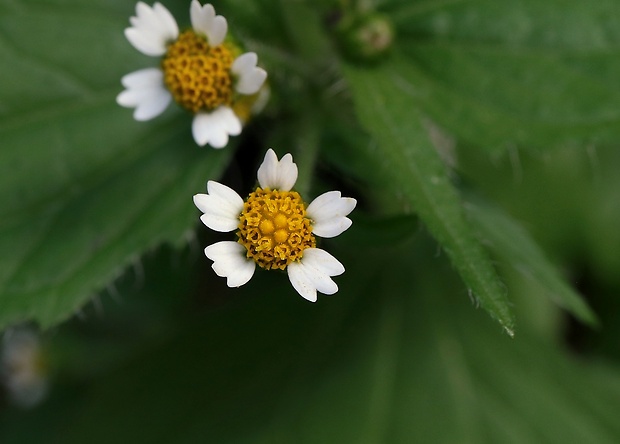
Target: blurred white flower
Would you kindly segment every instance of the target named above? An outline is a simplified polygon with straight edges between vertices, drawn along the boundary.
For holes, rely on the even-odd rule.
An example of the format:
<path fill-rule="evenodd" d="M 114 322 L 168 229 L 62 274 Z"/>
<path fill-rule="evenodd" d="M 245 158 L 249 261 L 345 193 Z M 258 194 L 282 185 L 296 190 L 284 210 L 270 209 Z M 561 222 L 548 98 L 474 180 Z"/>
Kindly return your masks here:
<path fill-rule="evenodd" d="M 225 18 L 216 14 L 212 4 L 201 5 L 198 0 L 192 0 L 190 10 L 192 28 L 181 33 L 173 16 L 162 4 L 156 3 L 151 7 L 141 1 L 136 4 L 136 16 L 130 18 L 131 27 L 125 29 L 125 36 L 136 49 L 145 55 L 162 58 L 161 67 L 141 69 L 124 76 L 121 81 L 126 89 L 117 96 L 117 103 L 125 107 L 134 108 L 134 119 L 141 121 L 149 120 L 161 114 L 173 99 L 193 114 L 192 133 L 197 144 L 203 146 L 208 144 L 215 148 L 224 148 L 230 137 L 240 134 L 244 123 L 252 112 L 252 106 L 259 97 L 267 76 L 266 71 L 257 66 L 258 56 L 252 52 L 242 53 L 235 44 L 226 40 L 227 22 Z"/>
<path fill-rule="evenodd" d="M 31 407 L 41 402 L 47 393 L 48 387 L 48 381 L 46 367 L 44 363 L 43 354 L 38 335 L 34 331 L 22 328 L 7 331 L 4 335 L 0 356 L 0 378 L 13 402 L 22 407 Z"/>
<path fill-rule="evenodd" d="M 339 191 L 330 191 L 319 196 L 307 206 L 297 192 L 291 191 L 297 181 L 298 169 L 289 153 L 279 161 L 274 151 L 269 149 L 257 173 L 259 185 L 249 196 L 245 202 L 234 190 L 217 182 L 209 181 L 207 185 L 208 194 L 198 194 L 194 196 L 194 203 L 203 214 L 200 219 L 207 227 L 220 232 L 237 231 L 238 241 L 222 241 L 209 246 L 205 250 L 206 257 L 214 261 L 212 267 L 218 276 L 227 278 L 228 287 L 238 287 L 248 282 L 254 274 L 256 264 L 265 269 L 286 269 L 292 285 L 301 296 L 312 302 L 317 301 L 317 291 L 326 294 L 334 294 L 339 289 L 331 277 L 344 273 L 344 266 L 335 258 L 324 250 L 317 248 L 315 236 L 328 238 L 337 236 L 350 227 L 352 222 L 347 216 L 355 207 L 356 199 L 343 197 Z"/>

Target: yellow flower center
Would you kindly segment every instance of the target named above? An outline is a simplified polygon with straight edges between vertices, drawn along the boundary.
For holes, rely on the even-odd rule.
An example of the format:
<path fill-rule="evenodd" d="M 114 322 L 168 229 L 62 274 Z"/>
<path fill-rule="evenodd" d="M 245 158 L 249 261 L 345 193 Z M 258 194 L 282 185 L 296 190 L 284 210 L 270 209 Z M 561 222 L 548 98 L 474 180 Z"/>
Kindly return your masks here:
<path fill-rule="evenodd" d="M 248 198 L 244 204 L 244 208 L 241 214 L 238 235 L 240 243 L 247 248 L 247 257 L 251 258 L 263 268 L 268 269 L 276 268 L 284 270 L 289 263 L 302 258 L 304 249 L 316 246 L 316 242 L 309 219 L 307 219 L 305 205 L 297 192 L 291 191 L 283 191 L 257 188 Z"/>
<path fill-rule="evenodd" d="M 210 111 L 221 105 L 230 106 L 233 99 L 232 78 L 230 70 L 235 57 L 236 48 L 225 43 L 212 47 L 203 36 L 197 34 L 191 29 L 180 34 L 177 40 L 169 45 L 162 63 L 165 84 L 177 103 L 194 113 L 203 110 Z"/>

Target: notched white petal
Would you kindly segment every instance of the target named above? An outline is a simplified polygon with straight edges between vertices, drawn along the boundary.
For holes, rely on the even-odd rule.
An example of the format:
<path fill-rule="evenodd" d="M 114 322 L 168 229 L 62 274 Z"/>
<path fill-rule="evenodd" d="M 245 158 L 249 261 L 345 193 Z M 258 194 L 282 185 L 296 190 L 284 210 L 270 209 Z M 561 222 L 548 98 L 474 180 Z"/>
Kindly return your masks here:
<path fill-rule="evenodd" d="M 178 27 L 174 18 L 168 10 L 161 3 L 156 3 L 151 7 L 142 2 L 138 2 L 136 6 L 136 16 L 130 18 L 130 22 L 132 27 L 125 29 L 125 35 L 129 42 L 139 51 L 150 56 L 160 56 L 166 53 L 166 44 L 170 41 L 175 40 L 178 36 Z"/>
<path fill-rule="evenodd" d="M 235 85 L 235 89 L 241 94 L 249 95 L 257 93 L 267 78 L 267 72 L 261 68 L 257 67 L 258 56 L 253 52 L 249 52 L 243 54 L 235 59 L 231 68 L 232 73 L 236 75 L 237 79 Z"/>
<path fill-rule="evenodd" d="M 216 46 L 222 43 L 226 37 L 227 31 L 227 20 L 223 16 L 219 15 L 215 16 L 211 24 L 207 37 L 211 45 Z"/>
<path fill-rule="evenodd" d="M 124 32 L 125 36 L 132 46 L 140 52 L 149 56 L 161 56 L 165 54 L 165 44 L 159 40 L 152 37 L 151 34 L 147 34 L 135 28 L 126 28 Z"/>
<path fill-rule="evenodd" d="M 315 248 L 309 248 L 305 250 L 301 261 L 289 264 L 287 268 L 288 275 L 292 285 L 299 294 L 306 299 L 315 302 L 317 298 L 317 291 L 327 295 L 335 294 L 338 290 L 338 286 L 330 277 L 344 273 L 344 266 L 330 254 L 323 250 Z"/>
<path fill-rule="evenodd" d="M 153 7 L 154 12 L 157 14 L 160 23 L 164 32 L 167 41 L 174 40 L 178 38 L 179 31 L 177 23 L 173 16 L 168 9 L 164 7 L 160 2 L 156 2 Z"/>
<path fill-rule="evenodd" d="M 293 162 L 291 154 L 286 154 L 279 162 L 274 151 L 270 148 L 266 154 L 263 162 L 260 166 L 257 173 L 258 180 L 261 188 L 265 188 L 276 189 L 284 191 L 288 191 L 292 189 L 298 177 L 298 170 L 297 165 Z"/>
<path fill-rule="evenodd" d="M 337 216 L 346 216 L 356 207 L 356 200 L 352 198 L 343 198 L 340 191 L 329 191 L 315 198 L 308 207 L 308 212 L 312 214 L 312 219 L 328 219 Z"/>
<path fill-rule="evenodd" d="M 306 274 L 312 282 L 318 292 L 328 295 L 334 294 L 338 291 L 338 287 L 336 283 L 332 280 L 330 276 L 324 273 L 307 262 L 302 261 L 301 262 L 304 267 L 304 270 Z"/>
<path fill-rule="evenodd" d="M 193 29 L 197 32 L 206 36 L 210 45 L 215 46 L 219 45 L 224 41 L 227 31 L 227 20 L 222 16 L 215 14 L 215 10 L 211 4 L 206 4 L 202 7 L 198 0 L 193 0 L 190 7 L 190 16 Z"/>
<path fill-rule="evenodd" d="M 142 102 L 135 108 L 133 116 L 136 121 L 148 121 L 158 116 L 165 111 L 173 98 L 167 90 L 159 90 L 148 99 Z"/>
<path fill-rule="evenodd" d="M 326 251 L 318 248 L 309 248 L 303 251 L 303 262 L 310 264 L 324 273 L 330 276 L 337 276 L 342 274 L 345 270 L 344 266 L 332 255 Z"/>
<path fill-rule="evenodd" d="M 165 87 L 163 83 L 163 74 L 160 69 L 152 68 L 148 68 L 125 75 L 120 81 L 127 89 L 121 92 L 116 98 L 117 103 L 124 107 L 131 108 L 135 108 L 133 116 L 136 120 L 141 121 L 149 120 L 161 114 L 167 107 L 172 100 L 172 96 Z"/>
<path fill-rule="evenodd" d="M 280 161 L 278 167 L 278 178 L 279 186 L 281 190 L 288 191 L 293 188 L 296 182 L 298 175 L 298 167 L 293 161 L 292 154 L 286 154 Z"/>
<path fill-rule="evenodd" d="M 238 75 L 256 66 L 258 59 L 257 53 L 252 52 L 248 52 L 243 54 L 236 58 L 231 68 L 232 72 Z"/>
<path fill-rule="evenodd" d="M 228 232 L 232 231 L 236 229 L 238 225 L 238 221 L 234 221 L 227 217 L 220 214 L 210 213 L 206 213 L 199 217 L 203 224 L 208 227 L 215 231 L 222 232 Z"/>
<path fill-rule="evenodd" d="M 293 262 L 287 266 L 287 273 L 290 281 L 293 287 L 302 297 L 311 302 L 316 302 L 317 298 L 317 292 L 315 287 L 312 282 L 306 274 L 303 265 L 298 262 Z"/>
<path fill-rule="evenodd" d="M 157 68 L 147 68 L 138 70 L 125 75 L 121 78 L 121 83 L 127 88 L 136 88 L 134 89 L 144 88 L 157 85 L 158 86 L 163 85 L 163 72 Z"/>
<path fill-rule="evenodd" d="M 259 183 L 262 188 L 271 188 L 273 183 L 275 183 L 276 179 L 276 170 L 278 161 L 277 157 L 275 153 L 272 149 L 268 149 L 266 153 L 263 161 L 259 167 L 257 172 L 257 176 Z"/>
<path fill-rule="evenodd" d="M 223 241 L 206 247 L 204 251 L 206 256 L 213 261 L 212 268 L 218 276 L 227 278 L 227 285 L 230 287 L 238 287 L 248 282 L 254 274 L 255 268 L 255 262 L 246 258 L 246 248 L 234 241 Z"/>
<path fill-rule="evenodd" d="M 307 212 L 308 217 L 313 220 L 313 233 L 321 237 L 327 238 L 336 236 L 340 234 L 350 227 L 352 223 L 346 216 L 356 207 L 356 200 L 352 198 L 342 198 L 340 191 L 331 191 L 323 194 L 314 199 L 308 207 Z"/>
<path fill-rule="evenodd" d="M 207 186 L 207 190 L 209 194 L 216 197 L 221 200 L 222 204 L 227 204 L 227 210 L 234 214 L 239 214 L 243 209 L 244 201 L 232 188 L 214 181 L 208 181 Z"/>
<path fill-rule="evenodd" d="M 213 7 L 209 4 L 202 6 L 198 0 L 192 0 L 190 7 L 190 16 L 192 27 L 195 31 L 202 34 L 206 36 L 210 23 L 215 16 L 215 12 Z"/>
<path fill-rule="evenodd" d="M 239 215 L 243 208 L 243 201 L 239 195 L 233 190 L 226 186 L 213 181 L 208 181 L 208 194 L 196 194 L 194 197 L 194 202 L 198 209 L 204 213 L 200 218 L 203 223 L 208 227 L 219 232 L 229 232 L 237 229 L 239 222 Z"/>
<path fill-rule="evenodd" d="M 326 238 L 332 238 L 337 236 L 341 234 L 345 231 L 352 225 L 352 221 L 346 217 L 339 217 L 327 221 L 317 222 L 312 223 L 312 233 L 319 237 Z"/>
<path fill-rule="evenodd" d="M 234 113 L 230 107 L 222 106 L 210 113 L 199 113 L 195 115 L 192 124 L 192 133 L 197 144 L 201 146 L 208 144 L 217 149 L 225 147 L 228 143 L 230 135 L 234 136 L 240 134 L 242 129 L 241 121 Z"/>

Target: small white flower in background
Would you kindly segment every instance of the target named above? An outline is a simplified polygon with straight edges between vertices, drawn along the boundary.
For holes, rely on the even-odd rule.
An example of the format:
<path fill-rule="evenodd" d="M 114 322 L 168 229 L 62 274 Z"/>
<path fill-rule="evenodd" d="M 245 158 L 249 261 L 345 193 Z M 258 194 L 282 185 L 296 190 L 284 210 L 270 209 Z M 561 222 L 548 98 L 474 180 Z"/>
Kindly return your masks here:
<path fill-rule="evenodd" d="M 267 75 L 266 71 L 257 66 L 257 55 L 252 52 L 243 53 L 235 44 L 226 40 L 227 22 L 225 18 L 216 14 L 212 4 L 201 5 L 198 0 L 192 0 L 190 10 L 192 28 L 181 33 L 173 16 L 162 4 L 156 3 L 151 7 L 141 1 L 136 4 L 136 16 L 130 18 L 131 27 L 125 30 L 125 36 L 134 47 L 145 55 L 162 58 L 160 67 L 142 69 L 126 75 L 120 80 L 126 89 L 117 96 L 117 104 L 134 109 L 133 117 L 139 121 L 149 120 L 161 114 L 173 99 L 193 114 L 192 133 L 197 144 L 201 146 L 208 144 L 215 148 L 224 148 L 230 136 L 240 135 L 243 124 L 256 109 L 255 102 L 265 97 L 264 86 Z"/>
<path fill-rule="evenodd" d="M 19 328 L 14 330 L 8 330 L 4 335 L 0 355 L 0 380 L 5 387 L 12 401 L 22 407 L 31 407 L 41 402 L 47 393 L 48 387 L 47 372 L 42 349 L 38 335 L 34 331 L 24 328 Z"/>
<path fill-rule="evenodd" d="M 228 287 L 238 287 L 248 282 L 253 275 L 257 264 L 262 268 L 286 270 L 292 285 L 301 296 L 312 302 L 317 301 L 317 291 L 329 295 L 337 292 L 338 287 L 331 277 L 342 274 L 345 268 L 336 258 L 316 246 L 315 236 L 326 238 L 335 237 L 349 228 L 352 222 L 346 216 L 355 208 L 356 199 L 343 197 L 339 191 L 330 191 L 319 196 L 307 206 L 297 192 L 291 191 L 297 179 L 298 171 L 291 155 L 287 154 L 279 161 L 274 151 L 269 149 L 257 173 L 259 185 L 245 201 L 232 189 L 217 182 L 209 181 L 207 185 L 208 194 L 195 194 L 194 203 L 203 214 L 200 219 L 207 227 L 220 232 L 229 232 L 237 230 L 237 241 L 222 241 L 209 246 L 205 250 L 206 257 L 214 261 L 212 267 L 218 276 L 227 278 Z"/>

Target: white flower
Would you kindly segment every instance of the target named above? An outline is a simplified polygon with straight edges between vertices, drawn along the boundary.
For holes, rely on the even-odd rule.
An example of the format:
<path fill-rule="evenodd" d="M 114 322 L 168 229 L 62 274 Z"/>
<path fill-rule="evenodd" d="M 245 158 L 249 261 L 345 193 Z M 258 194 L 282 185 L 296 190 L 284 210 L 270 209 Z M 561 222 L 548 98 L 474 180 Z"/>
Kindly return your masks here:
<path fill-rule="evenodd" d="M 32 407 L 41 402 L 47 393 L 48 389 L 48 373 L 39 336 L 32 330 L 20 327 L 13 330 L 9 330 L 4 334 L 2 346 L 0 346 L 0 385 L 4 385 L 12 401 L 23 407 Z"/>
<path fill-rule="evenodd" d="M 252 52 L 244 53 L 235 58 L 233 54 L 240 51 L 232 43 L 226 42 L 227 22 L 225 18 L 216 14 L 212 4 L 201 5 L 198 0 L 192 0 L 190 8 L 191 30 L 181 33 L 173 16 L 162 4 L 156 3 L 151 7 L 141 1 L 136 4 L 136 16 L 130 18 L 131 27 L 125 29 L 125 36 L 136 49 L 145 55 L 163 58 L 160 68 L 149 68 L 136 71 L 124 76 L 121 81 L 126 89 L 117 96 L 117 103 L 123 107 L 134 108 L 134 118 L 139 121 L 149 120 L 159 115 L 165 110 L 172 99 L 193 113 L 192 133 L 197 144 L 203 146 L 208 144 L 215 148 L 222 148 L 227 145 L 229 137 L 241 134 L 243 120 L 253 111 L 245 107 L 251 107 L 253 101 L 240 101 L 241 96 L 258 96 L 267 78 L 267 72 L 257 66 L 257 55 Z M 217 80 L 213 82 L 202 82 L 205 76 Z M 203 63 L 214 59 L 216 63 Z"/>
<path fill-rule="evenodd" d="M 214 262 L 212 267 L 218 276 L 227 278 L 228 287 L 238 287 L 248 282 L 253 275 L 257 264 L 266 269 L 286 269 L 292 285 L 301 296 L 312 302 L 317 301 L 317 291 L 324 294 L 334 294 L 339 289 L 331 277 L 342 274 L 345 270 L 343 265 L 329 253 L 315 246 L 315 236 L 326 237 L 335 237 L 350 227 L 352 222 L 347 216 L 355 207 L 356 199 L 343 197 L 339 191 L 330 191 L 319 196 L 306 207 L 298 193 L 292 190 L 297 179 L 298 169 L 289 153 L 279 161 L 274 151 L 269 149 L 257 173 L 259 186 L 245 201 L 231 188 L 210 180 L 207 185 L 207 194 L 195 194 L 194 203 L 203 214 L 200 219 L 207 227 L 220 232 L 229 232 L 237 230 L 238 241 L 221 241 L 205 248 L 205 255 Z"/>

